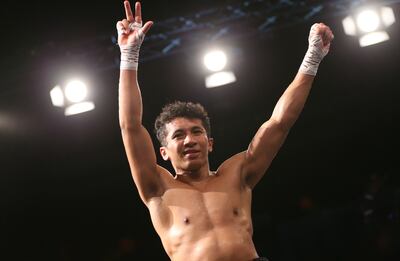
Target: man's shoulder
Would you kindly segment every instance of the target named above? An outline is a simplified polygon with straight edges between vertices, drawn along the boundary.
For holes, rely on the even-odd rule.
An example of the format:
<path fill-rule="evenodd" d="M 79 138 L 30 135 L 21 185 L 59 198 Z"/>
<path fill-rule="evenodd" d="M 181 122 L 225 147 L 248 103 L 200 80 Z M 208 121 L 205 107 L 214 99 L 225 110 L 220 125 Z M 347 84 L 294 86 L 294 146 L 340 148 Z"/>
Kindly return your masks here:
<path fill-rule="evenodd" d="M 246 157 L 246 151 L 242 151 L 242 152 L 237 153 L 234 155 L 230 157 L 223 162 L 222 163 L 218 169 L 228 168 L 240 166 L 244 161 Z"/>
<path fill-rule="evenodd" d="M 246 155 L 246 151 L 245 151 L 235 154 L 224 161 L 219 167 L 217 171 L 218 172 L 235 171 L 236 169 L 236 171 L 240 170 L 245 159 Z"/>

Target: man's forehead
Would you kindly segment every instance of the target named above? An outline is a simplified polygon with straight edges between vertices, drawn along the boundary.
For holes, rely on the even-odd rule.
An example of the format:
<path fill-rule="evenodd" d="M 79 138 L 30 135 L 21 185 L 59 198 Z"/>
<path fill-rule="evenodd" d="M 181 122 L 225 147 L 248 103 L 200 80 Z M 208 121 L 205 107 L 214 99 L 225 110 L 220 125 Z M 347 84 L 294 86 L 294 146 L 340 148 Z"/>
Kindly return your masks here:
<path fill-rule="evenodd" d="M 179 117 L 180 118 L 176 118 L 166 124 L 166 130 L 169 132 L 174 131 L 180 129 L 190 129 L 194 127 L 199 127 L 204 128 L 201 120 L 199 119 L 194 119 Z"/>

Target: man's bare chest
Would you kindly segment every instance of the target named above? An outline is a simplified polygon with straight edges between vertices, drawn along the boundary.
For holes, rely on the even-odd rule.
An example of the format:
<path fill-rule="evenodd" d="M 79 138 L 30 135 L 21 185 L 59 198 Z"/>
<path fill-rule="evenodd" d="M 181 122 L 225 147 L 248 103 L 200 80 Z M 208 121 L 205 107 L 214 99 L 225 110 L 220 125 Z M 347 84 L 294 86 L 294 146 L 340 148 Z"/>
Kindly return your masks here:
<path fill-rule="evenodd" d="M 168 212 L 172 219 L 178 222 L 197 224 L 200 222 L 216 225 L 225 223 L 241 215 L 246 214 L 250 209 L 249 207 L 251 203 L 251 192 L 244 189 L 239 186 L 220 186 L 217 184 L 212 184 L 208 186 L 180 186 L 166 190 L 162 198 L 162 207 L 168 210 Z"/>

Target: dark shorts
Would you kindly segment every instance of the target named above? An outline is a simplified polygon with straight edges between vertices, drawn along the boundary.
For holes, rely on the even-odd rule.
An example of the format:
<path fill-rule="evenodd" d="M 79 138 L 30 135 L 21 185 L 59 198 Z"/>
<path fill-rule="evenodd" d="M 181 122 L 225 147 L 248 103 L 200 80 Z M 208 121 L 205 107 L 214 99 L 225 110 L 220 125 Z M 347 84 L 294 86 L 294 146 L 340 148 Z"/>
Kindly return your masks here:
<path fill-rule="evenodd" d="M 252 260 L 255 261 L 269 261 L 267 258 L 263 257 L 259 257 L 257 258 Z"/>

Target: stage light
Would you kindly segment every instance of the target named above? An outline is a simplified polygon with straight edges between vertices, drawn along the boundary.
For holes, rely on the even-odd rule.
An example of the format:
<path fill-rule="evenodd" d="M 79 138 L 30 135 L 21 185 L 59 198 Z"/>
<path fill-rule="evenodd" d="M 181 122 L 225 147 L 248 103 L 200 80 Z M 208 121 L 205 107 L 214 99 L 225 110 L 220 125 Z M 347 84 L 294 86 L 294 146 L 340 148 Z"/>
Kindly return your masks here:
<path fill-rule="evenodd" d="M 50 95 L 53 106 L 57 107 L 61 107 L 65 109 L 64 114 L 65 116 L 69 116 L 89 111 L 93 110 L 95 108 L 95 104 L 91 101 L 86 100 L 88 94 L 88 90 L 86 84 L 80 80 L 74 79 L 67 84 L 65 88 L 63 88 L 59 85 L 55 86 L 50 92 Z"/>
<path fill-rule="evenodd" d="M 363 47 L 375 44 L 386 41 L 390 39 L 389 34 L 384 30 L 395 22 L 395 17 L 392 8 L 388 7 L 372 7 L 361 9 L 354 15 L 347 16 L 342 22 L 344 29 L 345 33 L 349 35 L 358 36 L 360 46 Z"/>
<path fill-rule="evenodd" d="M 224 85 L 235 82 L 236 80 L 236 78 L 233 72 L 229 71 L 223 71 L 221 72 L 217 72 L 210 75 L 206 77 L 205 82 L 207 88 L 212 88 Z"/>
<path fill-rule="evenodd" d="M 376 32 L 372 32 L 362 36 L 359 39 L 360 46 L 363 47 L 376 44 L 382 42 L 386 41 L 390 39 L 389 35 L 384 31 L 380 31 Z"/>
<path fill-rule="evenodd" d="M 378 12 L 375 10 L 364 10 L 358 14 L 356 19 L 358 27 L 361 32 L 369 33 L 374 31 L 377 30 L 380 25 L 380 18 Z"/>
<path fill-rule="evenodd" d="M 51 100 L 53 105 L 57 107 L 63 107 L 64 105 L 64 95 L 62 90 L 60 86 L 56 85 L 50 92 Z"/>
<path fill-rule="evenodd" d="M 81 102 L 74 104 L 71 105 L 66 108 L 64 113 L 67 116 L 73 115 L 89 111 L 93 110 L 95 107 L 94 103 L 89 101 L 90 102 Z"/>
<path fill-rule="evenodd" d="M 67 85 L 65 89 L 65 95 L 67 99 L 71 102 L 75 103 L 83 101 L 86 98 L 87 92 L 86 84 L 79 80 L 71 80 Z"/>
<path fill-rule="evenodd" d="M 228 61 L 227 55 L 221 50 L 215 49 L 206 53 L 203 59 L 203 62 L 206 68 L 213 73 L 205 77 L 205 86 L 208 88 L 212 88 L 217 87 L 231 83 L 236 82 L 236 77 L 233 72 L 228 70 L 223 70 L 227 67 Z"/>
<path fill-rule="evenodd" d="M 204 64 L 208 70 L 213 71 L 213 72 L 220 71 L 225 68 L 225 67 L 227 63 L 227 57 L 225 53 L 223 51 L 219 50 L 215 50 L 208 52 L 204 57 Z"/>

